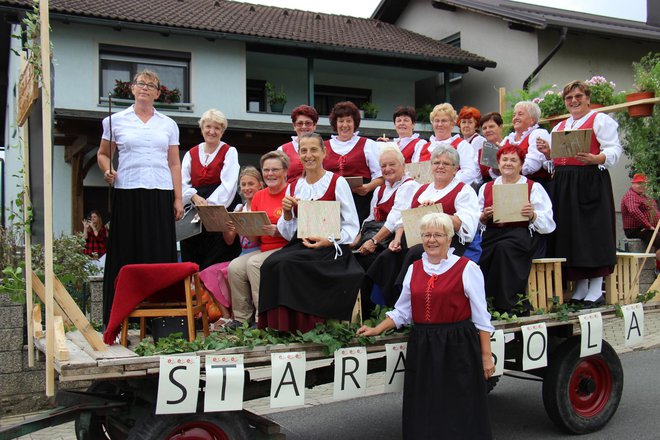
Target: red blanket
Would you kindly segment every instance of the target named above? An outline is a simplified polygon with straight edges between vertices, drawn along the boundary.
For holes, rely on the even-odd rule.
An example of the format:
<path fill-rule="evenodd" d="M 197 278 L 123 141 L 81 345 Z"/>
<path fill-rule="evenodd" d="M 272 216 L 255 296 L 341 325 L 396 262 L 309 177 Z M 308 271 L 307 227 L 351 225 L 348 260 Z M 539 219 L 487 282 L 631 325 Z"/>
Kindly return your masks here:
<path fill-rule="evenodd" d="M 199 267 L 196 263 L 185 262 L 179 263 L 132 264 L 122 267 L 115 281 L 115 294 L 111 311 L 110 319 L 103 338 L 106 344 L 113 344 L 119 332 L 122 321 L 141 303 L 146 300 L 157 302 L 168 301 L 185 301 L 184 279 L 199 271 Z"/>

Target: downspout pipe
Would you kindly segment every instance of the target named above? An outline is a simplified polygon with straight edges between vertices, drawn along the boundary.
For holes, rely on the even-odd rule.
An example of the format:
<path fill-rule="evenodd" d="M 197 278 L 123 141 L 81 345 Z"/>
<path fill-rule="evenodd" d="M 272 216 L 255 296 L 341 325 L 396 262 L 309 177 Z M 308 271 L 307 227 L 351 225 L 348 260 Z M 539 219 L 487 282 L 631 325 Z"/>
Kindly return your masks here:
<path fill-rule="evenodd" d="M 561 27 L 561 34 L 559 40 L 553 49 L 549 53 L 534 70 L 526 79 L 523 84 L 522 89 L 528 91 L 531 82 L 542 69 L 546 65 L 565 43 L 567 35 L 567 27 Z"/>

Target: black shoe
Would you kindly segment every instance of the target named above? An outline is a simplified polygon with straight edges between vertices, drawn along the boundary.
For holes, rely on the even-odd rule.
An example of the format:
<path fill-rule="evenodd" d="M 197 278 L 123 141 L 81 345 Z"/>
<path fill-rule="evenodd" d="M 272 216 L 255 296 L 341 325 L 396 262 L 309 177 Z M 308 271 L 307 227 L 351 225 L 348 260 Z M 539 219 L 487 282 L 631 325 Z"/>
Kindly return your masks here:
<path fill-rule="evenodd" d="M 605 301 L 604 300 L 603 295 L 596 300 L 594 301 L 587 300 L 583 301 L 583 308 L 586 309 L 590 309 L 597 308 L 603 306 Z"/>
<path fill-rule="evenodd" d="M 243 323 L 237 320 L 232 320 L 224 325 L 224 327 L 230 329 L 235 330 L 243 326 Z"/>
<path fill-rule="evenodd" d="M 584 304 L 584 300 L 576 299 L 571 299 L 568 303 L 569 305 L 574 306 L 583 306 Z"/>

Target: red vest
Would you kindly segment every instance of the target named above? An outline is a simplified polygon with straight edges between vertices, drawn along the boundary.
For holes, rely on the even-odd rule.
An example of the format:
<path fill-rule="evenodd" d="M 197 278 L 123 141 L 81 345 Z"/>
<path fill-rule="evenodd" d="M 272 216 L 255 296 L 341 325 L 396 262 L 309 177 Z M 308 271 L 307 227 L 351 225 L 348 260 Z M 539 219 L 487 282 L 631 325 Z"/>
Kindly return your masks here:
<path fill-rule="evenodd" d="M 323 196 L 315 200 L 322 201 L 332 201 L 336 200 L 335 187 L 336 189 L 336 183 L 339 177 L 338 174 L 333 173 L 330 183 L 326 191 Z M 300 179 L 295 179 L 289 186 L 290 191 L 290 196 L 294 197 L 295 193 L 295 188 L 299 180 Z M 293 211 L 297 213 L 297 206 L 295 206 Z"/>
<path fill-rule="evenodd" d="M 326 152 L 326 156 L 323 162 L 323 167 L 328 171 L 347 177 L 359 176 L 369 180 L 371 179 L 371 173 L 369 169 L 364 151 L 364 147 L 366 143 L 367 139 L 363 137 L 359 137 L 359 139 L 353 148 L 345 155 L 340 155 L 334 152 L 332 148 L 329 140 L 325 141 Z"/>
<path fill-rule="evenodd" d="M 552 176 L 543 168 L 542 168 L 537 171 L 528 177 L 536 179 L 548 179 Z M 529 147 L 529 133 L 517 146 L 523 151 L 526 157 Z M 502 146 L 503 147 L 507 146 L 512 145 L 507 138 Z"/>
<path fill-rule="evenodd" d="M 425 161 L 429 161 L 431 157 L 432 152 L 429 152 L 429 148 L 431 144 L 430 140 L 429 142 L 424 145 L 420 153 L 420 157 L 419 161 L 421 162 Z M 453 141 L 451 142 L 451 146 L 455 149 L 457 149 L 460 142 L 464 140 L 463 139 L 459 137 Z"/>
<path fill-rule="evenodd" d="M 299 178 L 302 174 L 303 170 L 303 166 L 301 162 L 297 151 L 295 150 L 293 142 L 288 142 L 282 146 L 282 151 L 288 156 L 289 160 L 289 165 L 287 173 L 287 182 L 290 183 Z"/>
<path fill-rule="evenodd" d="M 410 284 L 412 316 L 415 323 L 425 324 L 436 323 L 448 323 L 464 321 L 471 317 L 470 300 L 466 297 L 462 279 L 462 273 L 470 260 L 461 256 L 458 261 L 445 273 L 438 275 L 429 275 L 424 270 L 422 260 L 418 260 L 413 263 L 412 275 Z"/>
<path fill-rule="evenodd" d="M 554 166 L 561 166 L 570 165 L 581 166 L 585 166 L 586 164 L 574 158 L 558 158 L 553 160 Z M 600 154 L 600 145 L 594 132 L 592 132 L 590 147 L 590 153 L 596 155 Z M 593 129 L 594 122 L 596 117 L 598 113 L 594 112 L 578 129 Z M 566 120 L 562 120 L 558 125 L 556 131 L 564 131 L 566 124 Z"/>
<path fill-rule="evenodd" d="M 420 138 L 416 138 L 409 142 L 404 148 L 401 152 L 404 157 L 405 161 L 405 163 L 410 163 L 412 162 L 412 158 L 414 154 L 416 144 L 423 140 Z"/>
<path fill-rule="evenodd" d="M 493 186 L 495 181 L 491 181 L 487 183 L 484 192 L 484 208 L 492 206 L 493 202 Z M 497 228 L 506 227 L 527 227 L 530 223 L 525 221 L 519 222 L 497 223 L 493 223 L 489 220 L 488 227 L 499 227 Z M 529 200 L 534 182 L 528 178 L 526 183 L 528 187 L 528 200 Z"/>
<path fill-rule="evenodd" d="M 455 204 L 455 200 L 458 194 L 462 189 L 465 184 L 463 182 L 459 182 L 454 189 L 453 189 L 443 197 L 438 200 L 433 204 L 441 203 L 443 212 L 449 215 L 454 215 L 456 212 Z M 419 198 L 426 189 L 430 184 L 423 184 L 414 195 L 412 203 L 410 208 L 415 208 L 420 206 Z"/>
<path fill-rule="evenodd" d="M 374 215 L 375 221 L 381 222 L 382 221 L 384 222 L 391 211 L 394 203 L 396 194 L 398 190 L 401 186 L 395 190 L 387 201 L 381 203 L 382 198 L 384 194 L 386 184 L 380 186 L 378 194 L 376 206 L 374 208 Z M 401 185 L 414 179 L 409 178 L 404 180 Z"/>
<path fill-rule="evenodd" d="M 224 162 L 225 157 L 230 147 L 229 145 L 224 144 L 216 155 L 212 162 L 203 167 L 199 159 L 199 145 L 191 148 L 189 153 L 191 158 L 191 169 L 190 173 L 191 177 L 191 186 L 195 188 L 202 186 L 216 184 L 221 184 L 220 175 Z"/>

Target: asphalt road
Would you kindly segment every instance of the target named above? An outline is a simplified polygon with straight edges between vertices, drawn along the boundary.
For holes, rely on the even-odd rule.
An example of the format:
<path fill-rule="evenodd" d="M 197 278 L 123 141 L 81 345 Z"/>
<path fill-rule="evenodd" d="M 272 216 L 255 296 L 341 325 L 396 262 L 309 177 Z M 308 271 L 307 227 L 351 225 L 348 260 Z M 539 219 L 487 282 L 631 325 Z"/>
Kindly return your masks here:
<path fill-rule="evenodd" d="M 333 403 L 310 408 L 272 414 L 268 416 L 282 426 L 289 440 L 363 440 L 367 439 L 390 440 L 401 439 L 401 394 L 390 394 Z M 607 426 L 597 433 L 580 436 L 579 440 L 619 440 L 624 439 L 647 440 L 657 440 L 660 436 L 657 407 L 660 400 L 660 380 L 657 375 L 660 364 L 660 348 L 621 354 L 624 371 L 624 392 L 617 412 Z M 546 415 L 542 401 L 542 383 L 503 377 L 489 397 L 489 405 L 494 438 L 511 440 L 532 438 L 536 440 L 564 438 L 577 438 L 559 430 Z"/>

